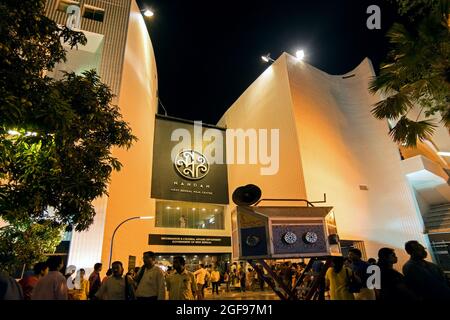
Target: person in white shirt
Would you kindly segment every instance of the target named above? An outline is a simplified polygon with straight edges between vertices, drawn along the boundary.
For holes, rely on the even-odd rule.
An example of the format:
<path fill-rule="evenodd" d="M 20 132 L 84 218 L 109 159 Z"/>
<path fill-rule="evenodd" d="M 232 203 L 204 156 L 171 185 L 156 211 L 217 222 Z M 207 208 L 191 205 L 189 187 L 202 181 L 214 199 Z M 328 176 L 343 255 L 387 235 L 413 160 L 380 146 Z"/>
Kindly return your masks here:
<path fill-rule="evenodd" d="M 204 298 L 204 288 L 206 283 L 206 279 L 209 275 L 208 271 L 205 268 L 203 264 L 199 264 L 200 268 L 198 270 L 194 272 L 194 276 L 196 277 L 197 290 L 197 294 L 198 300 L 203 300 Z"/>
<path fill-rule="evenodd" d="M 179 220 L 180 226 L 180 228 L 186 228 L 187 222 L 187 220 L 185 216 L 183 215 L 182 215 Z"/>
<path fill-rule="evenodd" d="M 123 274 L 124 271 L 122 263 L 120 261 L 116 261 L 112 263 L 112 275 L 106 279 L 96 294 L 96 298 L 103 300 L 134 300 L 134 290 L 132 284 L 132 279 L 128 276 Z"/>
<path fill-rule="evenodd" d="M 165 278 L 163 270 L 155 265 L 156 256 L 154 252 L 149 251 L 144 253 L 143 259 L 144 261 L 144 266 L 140 270 L 136 278 L 137 289 L 135 294 L 137 300 L 165 300 L 166 293 L 165 292 Z"/>
<path fill-rule="evenodd" d="M 32 296 L 32 300 L 68 300 L 68 290 L 66 281 L 67 281 L 63 274 L 59 271 L 63 268 L 63 260 L 61 256 L 50 256 L 47 261 L 47 264 L 49 268 L 48 274 L 40 279 L 36 285 L 33 291 Z"/>

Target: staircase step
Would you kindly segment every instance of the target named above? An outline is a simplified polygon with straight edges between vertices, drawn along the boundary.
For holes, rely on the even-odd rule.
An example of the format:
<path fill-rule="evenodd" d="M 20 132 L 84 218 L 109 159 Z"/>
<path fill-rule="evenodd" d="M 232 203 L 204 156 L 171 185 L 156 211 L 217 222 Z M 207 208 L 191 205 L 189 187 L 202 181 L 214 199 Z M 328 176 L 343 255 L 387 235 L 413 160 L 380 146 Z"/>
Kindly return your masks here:
<path fill-rule="evenodd" d="M 444 208 L 450 209 L 450 203 L 446 203 L 444 204 L 438 205 L 434 205 L 430 206 L 430 210 L 440 210 Z"/>
<path fill-rule="evenodd" d="M 429 221 L 425 222 L 425 225 L 429 225 L 444 224 L 450 224 L 450 221 L 448 220 L 444 221 Z"/>
<path fill-rule="evenodd" d="M 450 228 L 450 221 L 445 221 L 447 222 L 434 222 L 426 223 L 425 226 L 428 229 L 445 228 Z"/>
<path fill-rule="evenodd" d="M 450 213 L 450 208 L 446 209 L 436 210 L 430 210 L 429 209 L 428 214 L 435 214 Z"/>
<path fill-rule="evenodd" d="M 434 221 L 445 221 L 450 220 L 450 213 L 449 215 L 433 216 L 425 216 L 424 219 L 425 222 Z"/>
<path fill-rule="evenodd" d="M 430 221 L 443 220 L 448 220 L 450 217 L 450 215 L 441 215 L 439 216 L 424 216 L 423 218 L 424 222 Z"/>
<path fill-rule="evenodd" d="M 446 233 L 450 232 L 450 227 L 446 228 L 426 228 L 426 233 L 430 234 L 437 233 Z"/>
<path fill-rule="evenodd" d="M 429 212 L 424 216 L 426 217 L 431 216 L 429 217 L 443 216 L 450 215 L 450 211 L 438 211 L 436 212 Z"/>

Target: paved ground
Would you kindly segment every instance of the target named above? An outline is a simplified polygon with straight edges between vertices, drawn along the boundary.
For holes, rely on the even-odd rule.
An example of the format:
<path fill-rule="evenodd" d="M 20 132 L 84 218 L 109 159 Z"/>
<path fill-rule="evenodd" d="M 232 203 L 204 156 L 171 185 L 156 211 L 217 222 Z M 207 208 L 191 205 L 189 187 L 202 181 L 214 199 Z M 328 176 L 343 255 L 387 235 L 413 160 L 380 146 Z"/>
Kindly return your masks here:
<path fill-rule="evenodd" d="M 250 291 L 242 292 L 235 290 L 231 290 L 233 291 L 227 293 L 222 290 L 219 290 L 219 295 L 216 294 L 212 295 L 211 288 L 205 289 L 205 299 L 208 300 L 279 300 L 279 297 L 273 292 L 269 288 L 264 291 Z"/>

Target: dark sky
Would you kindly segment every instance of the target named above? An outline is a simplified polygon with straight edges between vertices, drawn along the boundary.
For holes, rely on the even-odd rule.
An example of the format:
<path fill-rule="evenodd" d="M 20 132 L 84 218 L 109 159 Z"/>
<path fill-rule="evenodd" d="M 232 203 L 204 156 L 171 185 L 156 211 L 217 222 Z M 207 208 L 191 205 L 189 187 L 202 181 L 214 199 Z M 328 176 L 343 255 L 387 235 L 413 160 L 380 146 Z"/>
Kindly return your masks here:
<path fill-rule="evenodd" d="M 257 1 L 251 0 L 213 0 L 205 1 L 183 0 L 137 0 L 140 8 L 151 7 L 155 14 L 147 24 L 155 51 L 159 80 L 159 94 L 162 102 L 168 111 L 169 115 L 194 120 L 201 120 L 206 123 L 215 124 L 226 110 L 267 67 L 259 57 L 269 51 L 275 60 L 284 51 L 293 54 L 299 49 L 305 49 L 305 60 L 314 66 L 331 74 L 341 74 L 349 71 L 358 65 L 365 56 L 371 58 L 376 69 L 387 52 L 386 32 L 396 18 L 395 9 L 388 1 L 372 0 L 314 0 L 310 1 L 298 0 Z M 381 9 L 382 30 L 368 30 L 365 22 L 369 16 L 365 11 L 370 4 L 378 4 Z"/>

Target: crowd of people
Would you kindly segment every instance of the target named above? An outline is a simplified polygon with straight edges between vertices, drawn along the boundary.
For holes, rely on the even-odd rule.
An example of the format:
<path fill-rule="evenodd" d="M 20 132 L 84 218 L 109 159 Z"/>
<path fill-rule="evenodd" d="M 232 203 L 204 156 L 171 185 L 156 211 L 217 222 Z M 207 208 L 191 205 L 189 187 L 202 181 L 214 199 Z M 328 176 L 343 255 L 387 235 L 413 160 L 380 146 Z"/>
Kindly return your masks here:
<path fill-rule="evenodd" d="M 405 300 L 414 301 L 437 300 L 450 300 L 450 285 L 441 268 L 426 259 L 427 253 L 424 247 L 416 241 L 408 241 L 405 245 L 405 250 L 411 258 L 404 265 L 401 273 L 393 268 L 398 261 L 394 249 L 388 248 L 381 248 L 378 252 L 378 262 L 373 258 L 363 262 L 361 251 L 355 248 L 350 249 L 347 258 L 341 257 L 333 257 L 332 266 L 326 271 L 325 286 L 331 300 L 383 300 L 392 301 Z M 370 265 L 378 265 L 380 274 L 380 287 L 370 285 L 367 280 L 373 272 L 368 271 Z"/>
<path fill-rule="evenodd" d="M 105 277 L 101 279 L 102 263 L 94 264 L 93 272 L 87 278 L 85 269 L 76 270 L 73 266 L 66 268 L 66 275 L 61 274 L 64 265 L 61 256 L 50 256 L 46 263 L 37 263 L 34 267 L 32 274 L 28 274 L 19 281 L 5 275 L 0 275 L 0 299 L 7 300 L 163 300 L 201 300 L 205 299 L 205 289 L 211 287 L 211 294 L 220 297 L 221 292 L 228 292 L 234 288 L 243 292 L 247 290 L 265 290 L 265 282 L 270 282 L 271 286 L 276 287 L 281 283 L 275 283 L 261 265 L 251 267 L 243 262 L 228 264 L 221 270 L 216 266 L 200 264 L 194 272 L 187 270 L 185 260 L 182 256 L 173 257 L 173 266 L 164 271 L 156 263 L 156 254 L 150 251 L 143 254 L 144 266 L 134 268 L 125 274 L 122 262 L 118 261 L 113 262 Z M 363 262 L 361 251 L 355 248 L 350 249 L 347 257 L 337 256 L 332 258 L 332 264 L 325 273 L 323 262 L 318 260 L 313 263 L 310 273 L 305 272 L 306 265 L 303 261 L 298 263 L 286 262 L 271 264 L 271 273 L 276 275 L 281 281 L 284 288 L 301 290 L 311 282 L 314 276 L 304 276 L 308 274 L 318 275 L 324 270 L 323 288 L 330 300 L 427 300 L 450 299 L 450 287 L 444 273 L 437 265 L 425 260 L 427 253 L 424 247 L 416 241 L 410 241 L 405 244 L 405 251 L 410 255 L 410 259 L 403 267 L 403 274 L 394 269 L 397 259 L 395 252 L 392 248 L 381 248 L 378 253 L 378 261 L 372 258 Z M 373 272 L 367 272 L 372 264 L 379 267 L 381 284 L 380 288 L 372 288 L 367 280 Z"/>

